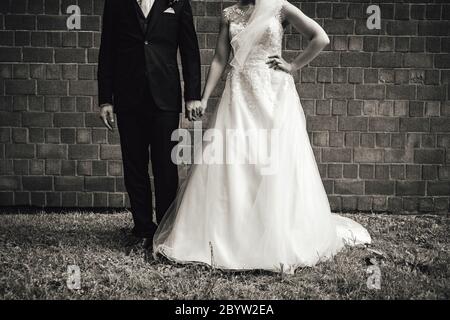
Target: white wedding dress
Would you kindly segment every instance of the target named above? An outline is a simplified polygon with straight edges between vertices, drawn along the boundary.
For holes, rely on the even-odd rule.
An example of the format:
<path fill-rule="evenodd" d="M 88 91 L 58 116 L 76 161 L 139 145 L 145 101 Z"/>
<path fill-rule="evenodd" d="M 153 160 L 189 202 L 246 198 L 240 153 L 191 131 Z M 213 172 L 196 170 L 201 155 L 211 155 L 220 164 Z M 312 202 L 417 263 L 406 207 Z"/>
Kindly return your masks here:
<path fill-rule="evenodd" d="M 262 37 L 255 45 L 243 69 L 232 68 L 227 77 L 224 92 L 210 127 L 222 133 L 229 129 L 242 130 L 276 130 L 278 135 L 277 166 L 274 175 L 265 171 L 266 167 L 260 163 L 194 164 L 175 201 L 160 224 L 154 239 L 154 255 L 160 254 L 179 263 L 204 263 L 224 270 L 239 270 L 260 269 L 290 273 L 300 266 L 312 266 L 319 262 L 330 258 L 346 245 L 368 244 L 372 241 L 366 229 L 353 220 L 331 213 L 329 204 L 315 160 L 306 129 L 306 121 L 293 78 L 290 74 L 269 68 L 266 64 L 268 56 L 281 53 L 283 33 L 281 12 L 272 16 Z M 248 16 L 235 5 L 224 10 L 224 15 L 229 22 L 229 32 L 231 39 L 246 27 Z M 247 148 L 262 147 L 263 142 L 254 142 L 248 147 L 242 139 L 222 152 L 228 156 L 241 156 L 247 152 Z M 212 139 L 203 147 L 205 151 L 223 147 L 218 140 Z"/>

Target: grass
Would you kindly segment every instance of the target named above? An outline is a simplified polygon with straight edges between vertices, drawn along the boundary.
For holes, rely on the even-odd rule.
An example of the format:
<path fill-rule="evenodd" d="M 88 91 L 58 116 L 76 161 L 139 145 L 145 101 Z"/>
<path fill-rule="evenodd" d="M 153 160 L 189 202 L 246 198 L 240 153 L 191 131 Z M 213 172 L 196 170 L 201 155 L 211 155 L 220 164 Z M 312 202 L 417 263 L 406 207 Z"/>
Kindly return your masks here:
<path fill-rule="evenodd" d="M 348 248 L 339 253 L 332 261 L 322 263 L 313 268 L 301 268 L 293 275 L 278 274 L 259 271 L 228 273 L 197 265 L 177 265 L 164 261 L 153 261 L 147 258 L 143 252 L 134 252 L 128 256 L 124 255 L 122 245 L 123 231 L 131 227 L 131 217 L 129 213 L 102 214 L 73 212 L 64 214 L 50 213 L 18 214 L 0 214 L 0 299 L 256 299 L 449 299 L 449 217 L 444 215 L 401 216 L 397 215 L 369 214 L 348 215 L 367 227 L 373 238 L 373 244 L 368 248 Z M 369 259 L 378 264 L 381 271 L 381 290 L 368 289 L 366 284 Z M 66 285 L 67 265 L 77 264 L 81 270 L 82 290 L 69 290 Z"/>

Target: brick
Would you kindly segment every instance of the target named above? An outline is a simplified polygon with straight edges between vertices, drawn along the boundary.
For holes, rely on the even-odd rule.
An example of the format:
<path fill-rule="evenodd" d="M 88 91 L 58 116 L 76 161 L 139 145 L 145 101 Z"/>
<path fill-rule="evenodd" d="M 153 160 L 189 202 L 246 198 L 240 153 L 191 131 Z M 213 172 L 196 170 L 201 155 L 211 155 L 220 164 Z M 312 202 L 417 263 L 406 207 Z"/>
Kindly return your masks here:
<path fill-rule="evenodd" d="M 220 23 L 219 18 L 213 17 L 201 17 L 197 18 L 197 32 L 218 32 L 219 30 Z"/>
<path fill-rule="evenodd" d="M 383 85 L 370 85 L 366 84 L 364 85 L 356 85 L 355 90 L 357 100 L 358 99 L 379 99 L 381 100 L 385 98 L 385 86 Z"/>
<path fill-rule="evenodd" d="M 423 100 L 445 100 L 446 96 L 446 87 L 442 85 L 443 86 L 419 86 L 417 89 L 417 98 Z"/>
<path fill-rule="evenodd" d="M 354 150 L 354 161 L 359 163 L 372 162 L 383 162 L 384 156 L 383 150 L 381 149 L 360 148 Z"/>
<path fill-rule="evenodd" d="M 106 176 L 107 174 L 107 162 L 103 160 L 99 161 L 92 161 L 92 175 L 99 176 Z"/>
<path fill-rule="evenodd" d="M 300 83 L 302 84 L 297 84 L 297 89 L 299 93 L 299 94 L 303 99 L 310 98 L 322 99 L 323 97 L 323 85 L 314 84 L 308 83 Z"/>
<path fill-rule="evenodd" d="M 68 112 L 62 112 L 58 113 L 54 113 L 54 125 L 57 127 L 83 127 L 84 120 L 84 116 L 82 113 Z"/>
<path fill-rule="evenodd" d="M 398 131 L 399 127 L 399 124 L 398 119 L 389 117 L 371 117 L 369 120 L 369 131 L 382 132 L 394 132 Z"/>
<path fill-rule="evenodd" d="M 351 34 L 353 33 L 354 25 L 354 21 L 350 20 L 346 20 L 338 19 L 334 20 L 325 19 L 324 24 L 324 28 L 327 32 L 327 33 L 331 35 L 336 34 L 345 34 L 343 35 Z"/>
<path fill-rule="evenodd" d="M 41 145 L 37 145 L 37 156 L 38 158 L 49 159 L 66 159 L 67 157 L 67 145 L 47 144 L 43 144 Z"/>
<path fill-rule="evenodd" d="M 48 191 L 52 190 L 53 186 L 53 181 L 52 177 L 44 176 L 25 176 L 22 178 L 23 188 L 24 190 L 33 191 Z"/>
<path fill-rule="evenodd" d="M 393 35 L 412 35 L 416 34 L 417 26 L 417 22 L 403 21 L 389 21 L 387 25 L 387 30 L 388 34 Z"/>
<path fill-rule="evenodd" d="M 20 189 L 20 178 L 17 176 L 0 176 L 0 190 L 3 191 L 9 191 L 16 190 Z"/>
<path fill-rule="evenodd" d="M 314 117 L 307 117 L 307 126 L 309 131 L 335 131 L 337 128 L 337 118 L 335 117 L 321 116 L 316 116 Z"/>
<path fill-rule="evenodd" d="M 27 127 L 52 127 L 53 123 L 52 115 L 51 113 L 29 112 L 25 112 L 27 113 L 23 113 L 22 117 L 23 125 Z"/>
<path fill-rule="evenodd" d="M 421 179 L 422 175 L 421 168 L 422 170 L 422 166 L 417 164 L 407 164 L 406 167 L 406 179 L 409 180 L 417 180 Z"/>
<path fill-rule="evenodd" d="M 343 177 L 347 179 L 356 179 L 358 176 L 358 166 L 354 164 L 344 164 L 343 167 Z"/>
<path fill-rule="evenodd" d="M 21 60 L 21 50 L 18 48 L 12 48 L 2 47 L 2 49 L 0 52 L 0 61 L 5 62 L 20 62 Z M 6 37 L 5 33 L 3 31 L 0 35 L 2 36 L 0 41 L 6 41 L 5 37 Z M 13 38 L 13 33 L 11 32 L 10 34 L 11 38 L 11 42 Z"/>
<path fill-rule="evenodd" d="M 53 63 L 53 49 L 47 48 L 23 48 L 23 61 L 26 62 Z"/>
<path fill-rule="evenodd" d="M 384 162 L 389 163 L 408 163 L 413 161 L 413 150 L 411 149 L 385 149 L 384 154 Z"/>
<path fill-rule="evenodd" d="M 361 147 L 366 148 L 374 148 L 375 146 L 375 134 L 371 133 L 361 133 L 361 144 L 360 142 Z"/>
<path fill-rule="evenodd" d="M 118 208 L 122 208 L 124 205 L 124 195 L 119 193 L 108 193 L 108 205 L 109 207 Z"/>
<path fill-rule="evenodd" d="M 12 134 L 13 142 L 18 143 L 27 143 L 28 139 L 28 132 L 26 128 L 13 128 Z"/>
<path fill-rule="evenodd" d="M 92 161 L 78 161 L 77 168 L 77 174 L 80 175 L 92 175 Z"/>
<path fill-rule="evenodd" d="M 62 202 L 61 199 L 61 193 L 59 192 L 47 192 L 46 195 L 46 207 L 60 207 Z"/>
<path fill-rule="evenodd" d="M 76 140 L 78 144 L 87 144 L 91 143 L 91 132 L 89 129 L 79 128 L 77 130 L 77 138 Z"/>
<path fill-rule="evenodd" d="M 79 49 L 71 48 L 69 49 L 55 49 L 55 62 L 58 63 L 85 63 L 86 61 L 86 54 L 85 49 Z"/>
<path fill-rule="evenodd" d="M 314 146 L 327 146 L 328 144 L 328 136 L 327 132 L 315 132 L 314 134 L 313 132 L 313 137 L 312 142 Z"/>
<path fill-rule="evenodd" d="M 35 154 L 35 146 L 31 144 L 6 144 L 6 158 L 19 159 L 29 159 L 34 158 Z"/>
<path fill-rule="evenodd" d="M 438 182 L 427 182 L 427 195 L 434 196 L 444 196 L 448 197 L 450 193 L 450 182 L 448 181 L 440 181 Z"/>
<path fill-rule="evenodd" d="M 367 131 L 367 127 L 368 119 L 365 117 L 340 117 L 339 120 L 339 130 L 342 131 Z"/>
<path fill-rule="evenodd" d="M 94 176 L 90 177 L 85 177 L 85 187 L 86 191 L 106 191 L 113 192 L 115 188 L 114 178 L 112 177 L 97 177 Z"/>
<path fill-rule="evenodd" d="M 82 190 L 84 187 L 84 179 L 83 177 L 73 176 L 58 176 L 60 177 L 55 177 L 55 190 L 60 191 L 75 191 Z"/>
<path fill-rule="evenodd" d="M 383 181 L 373 180 L 371 181 L 365 181 L 365 194 L 368 195 L 393 195 L 394 193 L 394 182 L 392 181 Z"/>
<path fill-rule="evenodd" d="M 364 193 L 364 182 L 362 181 L 355 181 L 341 180 L 337 180 L 334 185 L 335 187 L 335 193 L 339 194 L 348 195 L 360 195 Z"/>
<path fill-rule="evenodd" d="M 439 68 L 446 69 L 450 68 L 450 60 L 448 56 L 448 54 L 438 54 L 436 55 L 435 56 L 435 67 Z"/>
<path fill-rule="evenodd" d="M 373 57 L 372 67 L 378 68 L 382 67 L 383 68 L 395 68 L 402 67 L 402 64 L 403 54 L 397 53 L 375 53 L 374 52 Z"/>
<path fill-rule="evenodd" d="M 45 162 L 45 174 L 48 175 L 60 175 L 61 173 L 61 160 L 57 159 L 47 159 Z"/>
<path fill-rule="evenodd" d="M 66 31 L 67 29 L 66 23 L 67 17 L 66 15 L 41 15 L 37 16 L 37 29 L 40 30 L 47 30 L 58 31 L 56 30 Z"/>
<path fill-rule="evenodd" d="M 352 154 L 351 149 L 343 148 L 324 148 L 323 150 L 322 157 L 322 161 L 326 163 L 332 162 L 336 162 L 340 163 L 344 162 L 351 162 L 351 160 Z"/>
<path fill-rule="evenodd" d="M 5 28 L 11 30 L 34 30 L 36 25 L 36 17 L 33 15 L 23 15 L 16 14 L 12 15 L 6 15 L 5 18 Z"/>
<path fill-rule="evenodd" d="M 99 153 L 99 147 L 96 145 L 69 145 L 68 154 L 68 158 L 71 159 L 79 160 L 92 159 L 98 159 Z"/>
<path fill-rule="evenodd" d="M 101 145 L 100 150 L 100 158 L 106 160 L 118 160 L 122 159 L 121 156 L 121 149 L 119 145 Z"/>
<path fill-rule="evenodd" d="M 376 146 L 379 147 L 389 147 L 391 146 L 390 142 L 391 134 L 387 133 L 376 133 Z"/>
<path fill-rule="evenodd" d="M 342 178 L 343 166 L 342 164 L 329 164 L 327 167 L 327 177 L 335 179 L 336 178 Z"/>
<path fill-rule="evenodd" d="M 60 130 L 57 128 L 46 128 L 45 131 L 45 141 L 46 143 L 55 144 L 60 142 Z"/>
<path fill-rule="evenodd" d="M 77 203 L 76 192 L 62 192 L 62 206 L 65 207 L 76 207 Z"/>
<path fill-rule="evenodd" d="M 428 118 L 400 118 L 400 131 L 403 132 L 429 132 L 430 124 L 430 122 Z"/>
<path fill-rule="evenodd" d="M 14 205 L 14 199 L 13 201 L 14 195 L 14 193 L 9 191 L 2 191 L 4 192 L 0 192 L 0 205 L 5 206 L 10 206 Z"/>
<path fill-rule="evenodd" d="M 104 192 L 95 192 L 94 195 L 94 200 L 93 198 L 94 203 L 93 206 L 96 207 L 108 207 L 108 193 Z"/>
<path fill-rule="evenodd" d="M 387 85 L 386 88 L 386 96 L 388 99 L 401 100 L 401 99 L 408 100 L 413 100 L 415 97 L 415 87 L 411 85 Z"/>
<path fill-rule="evenodd" d="M 357 198 L 356 198 L 352 196 L 344 196 L 346 197 L 342 197 L 342 210 L 351 212 L 357 210 Z"/>
<path fill-rule="evenodd" d="M 13 127 L 17 127 L 20 126 L 21 122 L 21 115 L 20 113 L 8 112 L 0 112 L 0 126 L 5 127 L 9 126 Z"/>
<path fill-rule="evenodd" d="M 396 195 L 401 196 L 412 196 L 416 195 L 423 196 L 425 195 L 425 181 L 397 181 L 396 186 Z"/>
<path fill-rule="evenodd" d="M 450 23 L 447 21 L 420 21 L 418 25 L 419 29 L 418 35 L 423 36 L 448 36 L 450 33 L 449 28 L 450 30 Z"/>
<path fill-rule="evenodd" d="M 328 84 L 330 85 L 325 85 L 325 98 L 350 98 L 348 99 L 354 98 L 354 94 L 355 90 L 353 85 L 343 84 Z"/>
<path fill-rule="evenodd" d="M 92 207 L 93 201 L 93 196 L 91 192 L 77 192 L 77 206 L 80 207 Z"/>
<path fill-rule="evenodd" d="M 5 83 L 5 90 L 6 94 L 12 95 L 31 94 L 35 94 L 36 90 L 36 84 L 34 80 L 6 80 Z"/>
<path fill-rule="evenodd" d="M 340 54 L 337 52 L 322 52 L 312 61 L 311 61 L 309 65 L 313 67 L 338 67 L 339 65 L 339 60 Z"/>
<path fill-rule="evenodd" d="M 404 55 L 404 67 L 411 68 L 432 68 L 433 66 L 433 61 L 432 56 L 427 54 L 413 53 L 408 53 Z"/>
<path fill-rule="evenodd" d="M 39 80 L 38 83 L 38 93 L 42 95 L 63 95 L 61 96 L 67 95 L 67 81 L 53 80 Z"/>
<path fill-rule="evenodd" d="M 341 66 L 344 67 L 369 67 L 371 63 L 371 54 L 369 53 L 357 52 L 349 52 L 347 53 L 341 53 Z"/>
<path fill-rule="evenodd" d="M 69 91 L 70 95 L 94 96 L 97 95 L 97 81 L 89 80 L 80 80 L 76 81 L 70 81 Z"/>
<path fill-rule="evenodd" d="M 428 164 L 440 164 L 444 163 L 444 152 L 443 150 L 435 149 L 418 149 L 414 151 L 414 161 L 415 163 Z"/>
<path fill-rule="evenodd" d="M 74 128 L 64 128 L 62 129 L 61 130 L 61 142 L 67 144 L 75 144 L 76 129 Z"/>
<path fill-rule="evenodd" d="M 438 177 L 438 171 L 437 166 L 431 165 L 424 165 L 422 169 L 422 179 L 427 180 L 436 180 Z M 442 180 L 444 180 L 443 178 Z"/>
<path fill-rule="evenodd" d="M 24 175 L 28 174 L 29 168 L 29 163 L 27 160 L 15 159 L 14 162 L 14 174 L 19 175 Z"/>
<path fill-rule="evenodd" d="M 360 211 L 371 211 L 372 209 L 372 204 L 373 200 L 372 197 L 368 196 L 359 196 L 361 197 L 357 197 L 357 209 Z"/>

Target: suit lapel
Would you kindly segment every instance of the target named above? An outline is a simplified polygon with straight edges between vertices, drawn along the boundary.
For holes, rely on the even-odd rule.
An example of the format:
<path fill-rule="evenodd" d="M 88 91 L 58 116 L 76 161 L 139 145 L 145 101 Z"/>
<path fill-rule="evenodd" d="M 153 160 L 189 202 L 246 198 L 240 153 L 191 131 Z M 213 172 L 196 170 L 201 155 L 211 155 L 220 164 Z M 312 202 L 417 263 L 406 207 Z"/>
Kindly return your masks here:
<path fill-rule="evenodd" d="M 148 19 L 148 24 L 146 32 L 145 30 L 145 35 L 149 34 L 152 30 L 156 24 L 161 14 L 167 7 L 168 0 L 155 0 L 155 1 L 149 14 Z"/>
<path fill-rule="evenodd" d="M 145 33 L 145 31 L 140 22 L 141 17 L 143 18 L 144 16 L 140 7 L 136 0 L 129 0 L 134 8 L 136 20 L 137 24 L 138 22 L 139 28 L 142 32 L 143 36 Z"/>

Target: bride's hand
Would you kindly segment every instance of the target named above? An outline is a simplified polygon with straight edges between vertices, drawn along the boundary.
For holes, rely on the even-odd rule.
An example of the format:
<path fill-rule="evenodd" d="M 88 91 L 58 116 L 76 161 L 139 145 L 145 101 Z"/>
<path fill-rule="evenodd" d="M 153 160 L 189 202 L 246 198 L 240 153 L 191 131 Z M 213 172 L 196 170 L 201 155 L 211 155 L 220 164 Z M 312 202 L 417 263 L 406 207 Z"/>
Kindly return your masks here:
<path fill-rule="evenodd" d="M 286 72 L 290 74 L 294 71 L 292 65 L 286 61 L 281 57 L 278 55 L 272 55 L 274 56 L 269 56 L 269 60 L 265 63 L 269 65 L 269 68 L 272 68 L 276 70 L 280 70 Z"/>
<path fill-rule="evenodd" d="M 205 113 L 205 111 L 207 107 L 207 102 L 209 101 L 201 99 L 203 100 L 199 101 L 199 104 L 198 104 L 193 117 L 193 120 L 198 121 L 202 118 Z"/>

